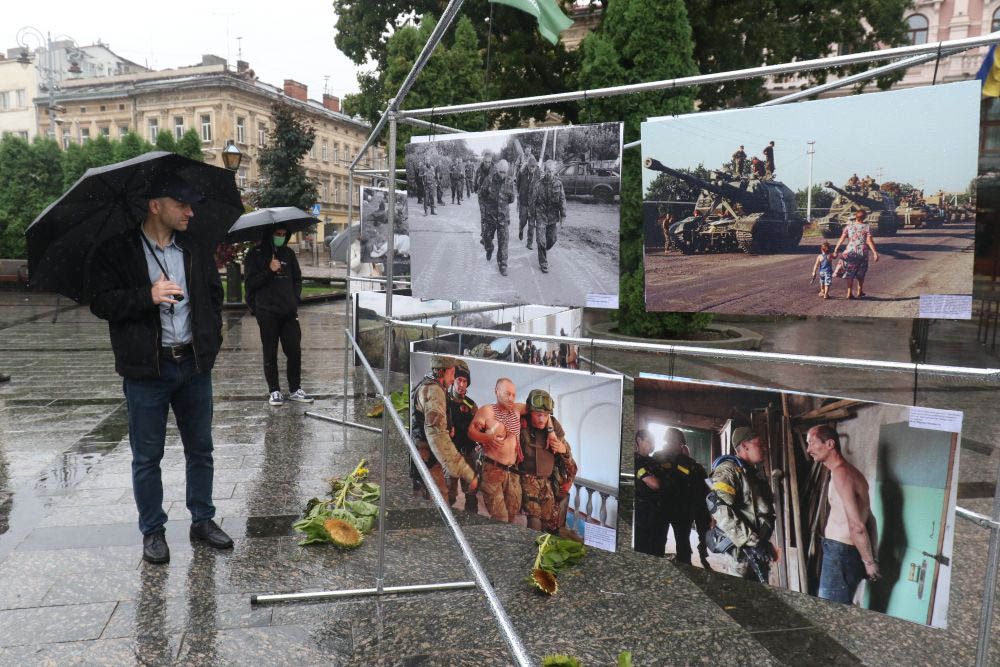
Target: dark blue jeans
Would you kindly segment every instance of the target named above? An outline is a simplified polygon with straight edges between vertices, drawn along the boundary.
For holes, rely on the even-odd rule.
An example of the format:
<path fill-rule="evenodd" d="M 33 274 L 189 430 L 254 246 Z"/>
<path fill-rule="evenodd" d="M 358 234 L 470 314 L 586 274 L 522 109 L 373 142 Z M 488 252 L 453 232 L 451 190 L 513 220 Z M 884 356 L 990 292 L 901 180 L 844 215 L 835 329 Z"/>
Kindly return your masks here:
<path fill-rule="evenodd" d="M 819 598 L 847 604 L 851 604 L 857 587 L 866 576 L 866 572 L 862 558 L 856 547 L 837 541 L 823 538 L 823 556 L 818 594 Z"/>
<path fill-rule="evenodd" d="M 131 451 L 133 491 L 139 515 L 139 527 L 144 536 L 161 530 L 168 519 L 162 507 L 163 495 L 160 463 L 164 452 L 168 407 L 173 410 L 184 448 L 186 463 L 186 504 L 194 522 L 214 518 L 215 508 L 212 502 L 213 474 L 213 445 L 211 431 L 213 412 L 211 374 L 195 372 L 193 356 L 177 362 L 161 356 L 160 363 L 161 373 L 158 379 L 124 379 L 123 389 L 127 402 Z"/>

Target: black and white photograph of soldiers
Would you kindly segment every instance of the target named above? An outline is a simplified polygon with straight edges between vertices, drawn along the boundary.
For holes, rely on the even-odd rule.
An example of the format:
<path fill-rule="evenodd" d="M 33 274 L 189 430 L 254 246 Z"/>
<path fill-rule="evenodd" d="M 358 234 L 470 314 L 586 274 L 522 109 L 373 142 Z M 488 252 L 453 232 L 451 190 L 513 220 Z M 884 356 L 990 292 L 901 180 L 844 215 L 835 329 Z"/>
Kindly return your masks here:
<path fill-rule="evenodd" d="M 979 154 L 980 88 L 974 80 L 942 85 L 853 95 L 776 106 L 705 112 L 646 120 L 642 125 L 642 153 L 645 301 L 648 312 L 699 312 L 764 316 L 774 315 L 970 319 L 972 311 L 952 312 L 936 304 L 967 303 L 972 291 L 976 223 L 973 215 Z"/>
<path fill-rule="evenodd" d="M 590 296 L 594 302 L 618 295 L 619 211 L 622 135 L 620 122 L 595 125 L 564 126 L 532 130 L 515 130 L 414 138 L 407 148 L 406 167 L 409 191 L 421 212 L 410 221 L 414 295 L 421 297 L 575 306 L 586 306 Z"/>
<path fill-rule="evenodd" d="M 524 339 L 519 339 L 513 342 L 513 360 L 518 363 L 573 369 L 581 368 L 579 345 L 566 342 L 561 343 Z M 573 308 L 548 315 L 523 321 L 513 326 L 516 332 L 566 337 L 583 337 L 583 309 Z"/>
<path fill-rule="evenodd" d="M 361 261 L 381 265 L 384 271 L 389 249 L 389 239 L 391 238 L 395 248 L 394 276 L 408 275 L 410 271 L 410 237 L 408 215 L 408 201 L 405 191 L 396 190 L 396 213 L 392 230 L 389 230 L 388 191 L 382 188 L 360 187 L 361 213 Z"/>
<path fill-rule="evenodd" d="M 644 374 L 635 382 L 635 504 L 633 546 L 636 551 L 861 608 L 941 629 L 947 625 L 957 489 L 958 438 L 955 421 L 942 421 L 922 408 L 833 397 L 691 381 Z"/>
<path fill-rule="evenodd" d="M 588 545 L 612 551 L 616 549 L 623 383 L 621 376 L 546 368 L 413 350 L 410 355 L 411 433 L 432 478 L 453 511 L 470 513 L 584 542 Z"/>

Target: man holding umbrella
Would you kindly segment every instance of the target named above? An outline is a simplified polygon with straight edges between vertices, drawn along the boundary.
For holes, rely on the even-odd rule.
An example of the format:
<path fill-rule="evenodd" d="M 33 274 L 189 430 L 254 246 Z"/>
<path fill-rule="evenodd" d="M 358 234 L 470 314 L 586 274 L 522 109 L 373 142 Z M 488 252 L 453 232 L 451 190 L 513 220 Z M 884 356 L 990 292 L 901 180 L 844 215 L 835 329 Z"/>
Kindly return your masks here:
<path fill-rule="evenodd" d="M 173 409 L 184 448 L 186 463 L 186 502 L 192 517 L 190 537 L 221 549 L 233 547 L 232 539 L 214 522 L 215 508 L 212 502 L 213 466 L 211 429 L 213 412 L 211 371 L 221 344 L 222 287 L 213 256 L 214 244 L 195 234 L 187 234 L 189 227 L 216 225 L 211 219 L 193 221 L 193 208 L 205 198 L 171 170 L 156 171 L 146 192 L 145 217 L 139 229 L 129 229 L 108 239 L 95 249 L 88 280 L 92 313 L 108 321 L 118 374 L 123 375 L 129 422 L 133 488 L 143 540 L 143 559 L 152 563 L 168 563 L 170 554 L 163 531 L 167 516 L 162 507 L 163 495 L 160 462 L 163 458 L 168 407 Z"/>

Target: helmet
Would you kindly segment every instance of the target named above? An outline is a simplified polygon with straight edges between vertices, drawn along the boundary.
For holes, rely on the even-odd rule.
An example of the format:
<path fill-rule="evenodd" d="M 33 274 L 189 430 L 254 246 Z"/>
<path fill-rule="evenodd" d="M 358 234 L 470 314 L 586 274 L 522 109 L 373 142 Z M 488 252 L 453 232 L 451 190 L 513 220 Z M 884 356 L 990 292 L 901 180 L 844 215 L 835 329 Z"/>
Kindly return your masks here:
<path fill-rule="evenodd" d="M 530 392 L 527 397 L 526 402 L 529 411 L 544 412 L 551 414 L 554 410 L 554 402 L 550 394 L 544 390 L 536 389 Z"/>
<path fill-rule="evenodd" d="M 431 369 L 434 370 L 453 368 L 457 367 L 459 362 L 455 359 L 451 357 L 440 355 L 435 355 L 431 361 Z"/>
<path fill-rule="evenodd" d="M 459 377 L 464 377 L 471 385 L 471 376 L 468 364 L 464 360 L 458 359 L 455 364 L 456 369 L 455 374 L 456 378 Z"/>
<path fill-rule="evenodd" d="M 743 426 L 735 429 L 733 432 L 731 441 L 734 448 L 737 447 L 742 443 L 757 437 L 757 434 L 752 427 Z"/>

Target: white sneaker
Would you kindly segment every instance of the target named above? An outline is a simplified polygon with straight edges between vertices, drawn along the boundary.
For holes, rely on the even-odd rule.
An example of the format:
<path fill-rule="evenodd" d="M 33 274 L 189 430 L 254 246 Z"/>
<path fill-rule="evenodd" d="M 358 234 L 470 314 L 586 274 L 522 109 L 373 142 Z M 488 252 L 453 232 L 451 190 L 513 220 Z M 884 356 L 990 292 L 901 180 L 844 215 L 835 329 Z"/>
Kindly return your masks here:
<path fill-rule="evenodd" d="M 304 393 L 304 391 L 300 388 L 293 392 L 288 395 L 288 400 L 303 403 L 314 403 L 314 398 Z"/>
<path fill-rule="evenodd" d="M 284 399 L 282 393 L 279 391 L 275 391 L 270 393 L 268 401 L 270 405 L 275 406 L 280 406 L 284 405 Z"/>

